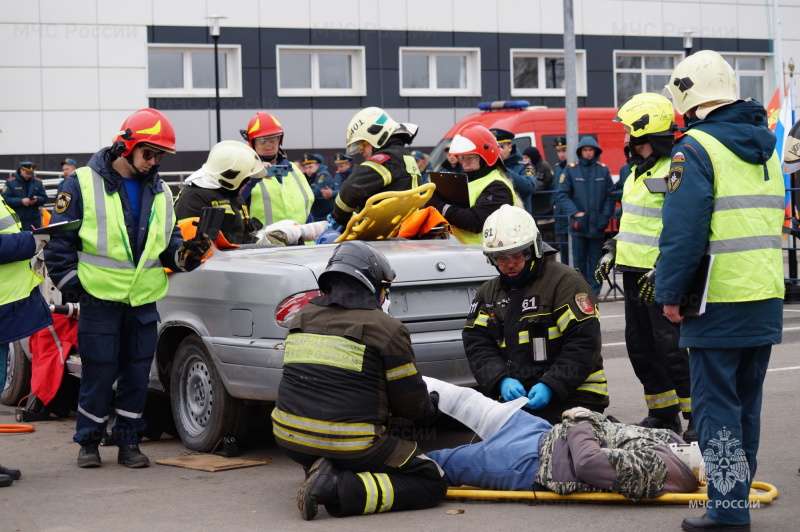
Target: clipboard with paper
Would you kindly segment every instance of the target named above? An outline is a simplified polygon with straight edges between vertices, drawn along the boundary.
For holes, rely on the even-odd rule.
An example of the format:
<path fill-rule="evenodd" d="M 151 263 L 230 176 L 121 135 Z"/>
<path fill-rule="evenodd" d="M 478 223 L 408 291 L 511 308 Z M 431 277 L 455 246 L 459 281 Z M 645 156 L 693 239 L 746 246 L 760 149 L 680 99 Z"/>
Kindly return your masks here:
<path fill-rule="evenodd" d="M 468 178 L 466 174 L 460 173 L 432 172 L 430 175 L 430 181 L 436 185 L 436 192 L 445 202 L 459 207 L 466 208 L 470 208 L 469 195 Z"/>

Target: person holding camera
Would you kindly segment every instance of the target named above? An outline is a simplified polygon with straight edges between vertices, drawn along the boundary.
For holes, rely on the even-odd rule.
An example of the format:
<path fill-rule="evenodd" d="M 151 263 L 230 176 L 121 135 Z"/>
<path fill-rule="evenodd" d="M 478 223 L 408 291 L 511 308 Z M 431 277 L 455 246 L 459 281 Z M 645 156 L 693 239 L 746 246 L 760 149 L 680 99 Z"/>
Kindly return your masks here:
<path fill-rule="evenodd" d="M 258 111 L 251 119 L 246 129 L 240 130 L 240 134 L 257 153 L 267 171 L 265 178 L 253 178 L 242 190 L 242 196 L 249 204 L 251 217 L 258 218 L 265 226 L 284 220 L 291 220 L 299 224 L 314 221 L 311 217 L 311 208 L 314 202 L 314 194 L 305 175 L 299 166 L 289 161 L 282 147 L 284 131 L 278 119 L 264 111 Z"/>

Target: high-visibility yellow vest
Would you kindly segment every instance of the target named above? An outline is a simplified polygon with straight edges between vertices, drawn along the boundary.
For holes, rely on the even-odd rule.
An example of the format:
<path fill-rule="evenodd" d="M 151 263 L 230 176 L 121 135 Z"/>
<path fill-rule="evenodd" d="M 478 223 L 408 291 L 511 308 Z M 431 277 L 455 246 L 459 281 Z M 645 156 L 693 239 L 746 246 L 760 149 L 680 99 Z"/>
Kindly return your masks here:
<path fill-rule="evenodd" d="M 619 233 L 616 237 L 616 264 L 642 268 L 653 268 L 659 252 L 659 239 L 662 228 L 662 208 L 664 200 L 664 194 L 650 192 L 644 183 L 644 179 L 665 177 L 669 173 L 670 157 L 662 157 L 650 170 L 635 178 L 636 165 L 632 167 L 630 177 L 624 182 L 622 201 L 622 214 Z"/>
<path fill-rule="evenodd" d="M 707 302 L 741 302 L 784 297 L 784 283 L 781 234 L 784 217 L 784 202 L 785 188 L 778 155 L 774 151 L 766 166 L 744 162 L 713 137 L 703 131 L 691 130 L 686 133 L 696 139 L 709 154 L 714 171 L 714 202 L 711 219 L 708 253 L 715 256 L 710 275 Z"/>
<path fill-rule="evenodd" d="M 513 201 L 516 203 L 516 195 L 510 183 L 499 170 L 496 169 L 486 175 L 468 183 L 470 207 L 474 206 L 479 196 L 487 186 L 496 181 L 500 181 L 508 187 Z M 464 244 L 471 244 L 478 245 L 482 244 L 482 233 L 474 233 L 451 226 L 451 229 L 455 237 Z"/>
<path fill-rule="evenodd" d="M 266 226 L 284 220 L 292 220 L 300 224 L 305 223 L 308 218 L 314 198 L 312 191 L 306 177 L 296 165 L 292 164 L 290 170 L 281 183 L 274 177 L 259 179 L 257 185 L 251 190 L 250 215 L 262 222 Z"/>
<path fill-rule="evenodd" d="M 31 268 L 30 259 L 0 265 L 0 306 L 28 297 L 33 289 L 44 279 Z M 0 234 L 15 234 L 21 231 L 22 226 L 15 212 L 0 196 Z M 5 383 L 0 383 L 1 387 Z"/>
<path fill-rule="evenodd" d="M 118 193 L 106 194 L 103 177 L 89 167 L 82 167 L 76 171 L 83 199 L 83 220 L 78 234 L 82 242 L 77 273 L 82 286 L 92 295 L 100 299 L 122 302 L 133 306 L 137 306 L 156 301 L 166 294 L 168 287 L 167 276 L 158 257 L 167 248 L 176 223 L 171 192 L 166 184 L 162 184 L 164 192 L 155 195 L 150 213 L 141 213 L 140 224 L 147 224 L 147 234 L 144 248 L 136 265 L 125 223 L 122 201 Z"/>
<path fill-rule="evenodd" d="M 421 173 L 415 159 L 411 156 L 407 155 L 402 155 L 405 171 L 412 177 L 411 189 L 417 188 L 420 184 Z M 389 169 L 379 162 L 371 160 L 367 160 L 360 165 L 370 168 L 379 174 L 383 181 L 383 187 L 387 187 L 394 181 L 394 177 Z M 334 204 L 346 213 L 352 213 L 356 211 L 356 208 L 348 206 L 341 198 L 341 195 L 337 195 Z"/>

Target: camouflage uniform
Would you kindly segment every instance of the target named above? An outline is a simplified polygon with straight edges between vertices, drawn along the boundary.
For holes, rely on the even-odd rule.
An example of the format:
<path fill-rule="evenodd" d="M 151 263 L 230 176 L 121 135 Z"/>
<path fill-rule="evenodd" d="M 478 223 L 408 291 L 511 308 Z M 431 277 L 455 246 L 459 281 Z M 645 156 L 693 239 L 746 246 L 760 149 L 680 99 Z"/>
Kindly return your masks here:
<path fill-rule="evenodd" d="M 689 469 L 668 450 L 667 443 L 683 443 L 677 435 L 669 430 L 644 428 L 632 425 L 608 422 L 603 414 L 589 412 L 574 419 L 567 419 L 557 425 L 541 439 L 539 446 L 540 462 L 536 477 L 536 482 L 562 495 L 577 492 L 615 492 L 632 499 L 658 497 L 665 490 L 668 472 L 681 487 L 680 491 L 690 492 L 696 489 L 697 483 Z M 573 434 L 571 429 L 583 423 L 589 425 L 601 449 L 617 476 L 608 490 L 586 482 L 591 479 L 577 469 L 580 461 L 577 456 L 571 455 L 567 441 L 568 433 Z M 565 467 L 564 461 L 568 461 L 572 467 Z"/>

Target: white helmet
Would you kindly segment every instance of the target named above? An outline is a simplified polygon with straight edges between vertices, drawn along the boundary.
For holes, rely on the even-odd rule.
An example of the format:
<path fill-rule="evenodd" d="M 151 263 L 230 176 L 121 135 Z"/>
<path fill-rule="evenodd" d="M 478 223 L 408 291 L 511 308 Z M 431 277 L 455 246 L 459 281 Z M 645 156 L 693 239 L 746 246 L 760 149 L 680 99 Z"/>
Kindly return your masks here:
<path fill-rule="evenodd" d="M 793 173 L 800 170 L 800 120 L 793 125 L 784 143 L 784 173 Z"/>
<path fill-rule="evenodd" d="M 389 138 L 397 129 L 399 124 L 390 117 L 383 109 L 376 107 L 368 107 L 360 111 L 353 117 L 348 126 L 346 136 L 346 151 L 348 155 L 354 155 L 360 152 L 360 142 L 365 141 L 375 148 L 379 148 L 384 145 Z"/>
<path fill-rule="evenodd" d="M 207 161 L 201 166 L 206 175 L 219 184 L 223 188 L 229 190 L 237 190 L 247 178 L 262 177 L 266 176 L 266 170 L 257 153 L 249 146 L 237 141 L 226 140 L 219 143 L 211 148 Z"/>
<path fill-rule="evenodd" d="M 731 67 L 719 53 L 709 50 L 703 50 L 687 57 L 678 64 L 670 77 L 670 81 L 665 87 L 671 96 L 674 106 L 681 115 L 692 109 L 702 104 L 711 102 L 730 103 L 737 100 L 737 86 L 735 73 Z"/>
<path fill-rule="evenodd" d="M 536 257 L 541 257 L 540 235 L 534 219 L 528 212 L 521 208 L 505 204 L 491 214 L 486 220 L 483 227 L 483 251 L 493 264 L 496 256 L 508 252 L 526 249 L 532 247 Z"/>
<path fill-rule="evenodd" d="M 670 451 L 692 470 L 693 474 L 699 483 L 706 480 L 705 475 L 705 465 L 703 455 L 697 442 L 693 442 L 689 444 L 668 443 L 668 446 Z"/>

